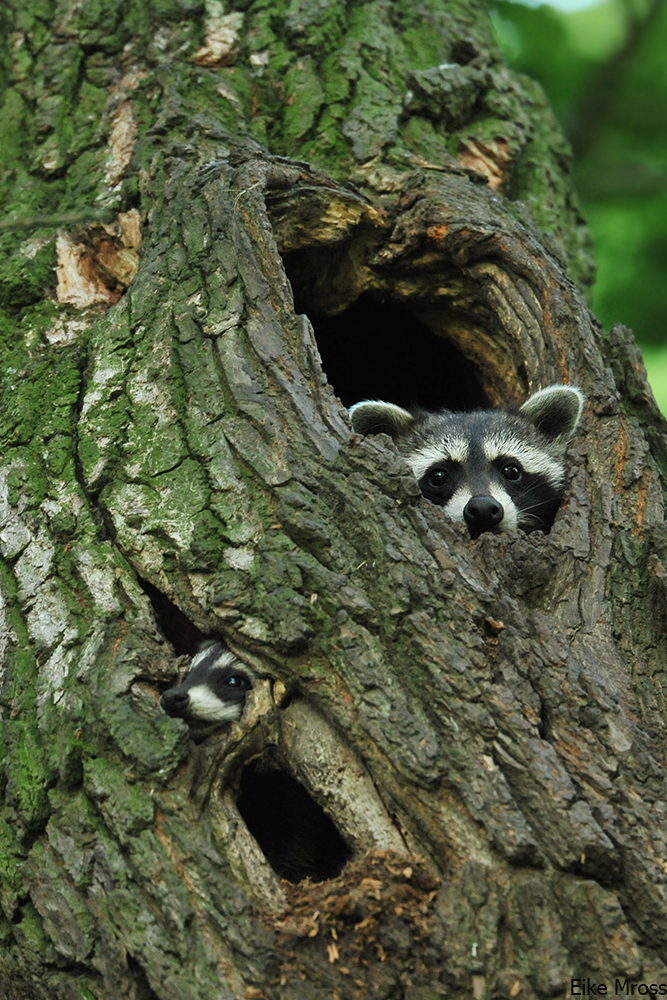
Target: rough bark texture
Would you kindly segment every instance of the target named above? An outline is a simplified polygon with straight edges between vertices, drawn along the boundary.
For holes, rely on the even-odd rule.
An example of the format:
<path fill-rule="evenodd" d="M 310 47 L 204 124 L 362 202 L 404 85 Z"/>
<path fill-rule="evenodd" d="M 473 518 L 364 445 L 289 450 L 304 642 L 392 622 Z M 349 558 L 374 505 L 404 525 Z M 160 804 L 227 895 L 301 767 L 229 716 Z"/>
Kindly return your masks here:
<path fill-rule="evenodd" d="M 567 174 L 567 152 L 536 86 L 503 67 L 483 13 L 472 4 L 383 2 L 200 3 L 23 3 L 3 8 L 2 192 L 7 214 L 0 281 L 2 377 L 0 492 L 3 802 L 0 818 L 0 992 L 9 1000 L 154 1000 L 491 997 L 564 997 L 573 977 L 667 984 L 664 722 L 667 533 L 663 517 L 664 430 L 631 335 L 620 326 L 604 336 L 567 273 L 585 282 L 589 265 Z M 461 390 L 461 403 L 520 401 L 539 386 L 566 379 L 583 387 L 589 400 L 582 433 L 571 450 L 567 500 L 550 535 L 484 535 L 476 542 L 424 499 L 388 439 L 353 437 L 345 409 L 388 352 L 415 400 L 433 370 Z M 265 766 L 285 775 L 331 817 L 352 858 L 340 874 L 323 882 L 281 883 L 238 811 L 245 776 Z M 156 699 L 177 678 L 202 635 L 221 635 L 260 675 L 243 721 L 195 746 L 183 724 L 160 714 Z M 298 816 L 290 835 L 307 868 L 320 843 Z"/>

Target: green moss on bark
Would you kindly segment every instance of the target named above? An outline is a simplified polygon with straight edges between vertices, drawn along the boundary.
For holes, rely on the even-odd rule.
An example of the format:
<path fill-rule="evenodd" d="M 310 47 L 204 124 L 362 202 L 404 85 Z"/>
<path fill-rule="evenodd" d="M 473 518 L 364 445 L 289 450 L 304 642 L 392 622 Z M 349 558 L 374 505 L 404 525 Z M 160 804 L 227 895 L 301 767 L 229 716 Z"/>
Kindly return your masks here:
<path fill-rule="evenodd" d="M 111 59 L 125 44 L 143 64 L 141 78 L 126 95 L 133 104 L 140 136 L 167 128 L 187 134 L 190 124 L 208 115 L 212 125 L 242 134 L 247 129 L 278 154 L 311 160 L 343 181 L 374 157 L 404 167 L 414 155 L 445 168 L 464 134 L 484 141 L 500 138 L 511 143 L 512 168 L 502 193 L 516 201 L 518 218 L 523 219 L 527 205 L 537 225 L 567 257 L 576 280 L 590 281 L 590 253 L 572 195 L 568 156 L 555 122 L 547 117 L 542 92 L 504 69 L 484 8 L 438 2 L 321 5 L 316 3 L 267 4 L 262 2 L 234 4 L 243 14 L 234 66 L 195 66 L 193 58 L 205 32 L 204 3 L 112 4 L 73 9 L 68 15 L 66 44 L 20 45 L 6 54 L 9 82 L 0 114 L 5 142 L 0 153 L 0 179 L 9 211 L 20 216 L 57 207 L 72 209 L 95 204 L 101 196 L 108 204 L 122 205 L 127 193 L 105 190 L 105 146 L 109 132 Z M 462 73 L 502 76 L 503 86 L 489 85 L 473 109 L 474 129 L 425 145 L 410 124 L 410 73 L 433 72 L 443 64 L 458 65 Z M 17 29 L 34 33 L 41 22 L 15 13 Z M 37 136 L 39 144 L 29 176 L 22 165 Z M 159 46 L 150 24 L 163 25 Z M 62 171 L 67 167 L 67 196 L 63 199 Z M 31 81 L 11 86 L 13 74 Z M 66 73 L 53 73 L 65 59 Z"/>
<path fill-rule="evenodd" d="M 53 243 L 49 242 L 45 245 L 37 248 L 35 254 L 15 253 L 0 266 L 0 307 L 9 311 L 15 311 L 30 304 L 41 301 L 53 288 L 56 257 Z"/>
<path fill-rule="evenodd" d="M 42 827 L 49 815 L 48 789 L 54 782 L 56 775 L 55 769 L 46 752 L 34 721 L 3 721 L 3 739 L 7 752 L 5 768 L 6 786 L 5 801 L 13 809 L 20 828 L 25 835 L 33 835 Z"/>

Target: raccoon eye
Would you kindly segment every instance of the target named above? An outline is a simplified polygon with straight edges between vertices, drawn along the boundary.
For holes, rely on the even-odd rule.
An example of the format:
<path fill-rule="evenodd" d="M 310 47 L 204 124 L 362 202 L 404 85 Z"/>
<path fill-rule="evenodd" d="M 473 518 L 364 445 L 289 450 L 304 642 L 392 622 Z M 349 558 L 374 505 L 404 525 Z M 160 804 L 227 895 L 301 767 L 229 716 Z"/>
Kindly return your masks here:
<path fill-rule="evenodd" d="M 429 472 L 427 479 L 428 484 L 435 488 L 443 487 L 447 482 L 449 478 L 449 473 L 446 469 L 438 468 Z"/>
<path fill-rule="evenodd" d="M 241 674 L 231 674 L 224 682 L 227 686 L 239 688 L 249 688 L 250 684 L 247 678 Z"/>
<path fill-rule="evenodd" d="M 501 473 L 506 480 L 517 481 L 522 477 L 522 468 L 517 462 L 507 462 L 501 469 Z"/>

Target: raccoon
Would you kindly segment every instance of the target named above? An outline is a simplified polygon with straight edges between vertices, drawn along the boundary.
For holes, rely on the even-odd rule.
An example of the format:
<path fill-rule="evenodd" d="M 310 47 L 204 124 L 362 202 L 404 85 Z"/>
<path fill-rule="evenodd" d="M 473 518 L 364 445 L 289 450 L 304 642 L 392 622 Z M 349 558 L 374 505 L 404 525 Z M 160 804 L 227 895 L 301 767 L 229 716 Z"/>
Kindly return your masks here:
<path fill-rule="evenodd" d="M 506 408 L 457 413 L 446 410 L 429 412 L 417 409 L 409 411 L 389 402 L 370 400 L 357 403 L 350 409 L 351 424 L 358 434 L 388 433 L 393 437 L 400 452 L 405 455 L 423 494 L 430 501 L 443 507 L 452 518 L 465 521 L 472 539 L 487 531 L 499 533 L 518 526 L 526 532 L 550 529 L 562 499 L 565 475 L 565 451 L 578 425 L 585 399 L 580 389 L 569 385 L 553 385 L 536 392 L 517 410 Z"/>
<path fill-rule="evenodd" d="M 252 688 L 253 673 L 220 641 L 205 643 L 193 658 L 188 675 L 182 683 L 164 692 L 160 699 L 161 708 L 170 716 L 182 718 L 189 725 L 194 736 L 202 738 L 223 724 L 238 720 L 242 716 L 248 691 Z"/>

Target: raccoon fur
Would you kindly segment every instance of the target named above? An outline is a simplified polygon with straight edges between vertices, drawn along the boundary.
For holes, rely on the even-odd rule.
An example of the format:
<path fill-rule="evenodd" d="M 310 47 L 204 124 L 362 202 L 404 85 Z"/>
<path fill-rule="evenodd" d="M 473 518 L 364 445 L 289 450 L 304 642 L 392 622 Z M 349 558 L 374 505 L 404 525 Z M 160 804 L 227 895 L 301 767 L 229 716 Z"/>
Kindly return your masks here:
<path fill-rule="evenodd" d="M 188 674 L 182 683 L 164 692 L 160 699 L 161 708 L 170 716 L 181 718 L 188 724 L 194 737 L 202 739 L 221 725 L 240 719 L 244 710 L 247 693 L 252 687 L 253 673 L 221 641 L 204 643 L 192 660 Z"/>
<path fill-rule="evenodd" d="M 452 518 L 464 521 L 473 539 L 486 531 L 497 533 L 517 527 L 527 531 L 549 531 L 562 499 L 565 476 L 565 453 L 578 425 L 585 398 L 578 388 L 568 385 L 553 385 L 536 392 L 517 410 L 506 408 L 456 413 L 445 409 L 435 412 L 407 410 L 388 402 L 372 400 L 356 403 L 350 410 L 352 425 L 358 434 L 387 433 L 393 437 L 400 452 L 405 455 L 423 494 L 430 501 L 443 507 Z"/>

